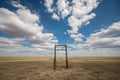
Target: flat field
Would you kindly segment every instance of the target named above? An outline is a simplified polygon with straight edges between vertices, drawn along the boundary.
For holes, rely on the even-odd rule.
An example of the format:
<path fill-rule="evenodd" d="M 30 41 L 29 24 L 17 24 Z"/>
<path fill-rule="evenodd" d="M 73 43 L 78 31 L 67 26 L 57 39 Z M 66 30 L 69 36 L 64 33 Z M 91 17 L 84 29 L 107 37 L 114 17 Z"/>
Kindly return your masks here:
<path fill-rule="evenodd" d="M 65 69 L 65 59 L 63 58 L 57 58 L 57 66 L 55 71 L 53 68 L 53 58 L 47 57 L 0 57 L 0 80 L 120 80 L 120 58 L 74 58 L 69 58 L 69 68 L 67 69 Z"/>

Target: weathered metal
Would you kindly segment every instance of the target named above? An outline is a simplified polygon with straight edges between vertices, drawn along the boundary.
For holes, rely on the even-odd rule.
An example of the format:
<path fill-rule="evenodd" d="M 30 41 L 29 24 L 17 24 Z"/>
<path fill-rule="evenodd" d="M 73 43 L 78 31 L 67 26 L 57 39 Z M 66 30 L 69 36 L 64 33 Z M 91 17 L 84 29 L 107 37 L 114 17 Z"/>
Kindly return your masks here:
<path fill-rule="evenodd" d="M 56 52 L 59 51 L 63 51 L 64 49 L 65 53 L 66 58 L 65 56 L 66 62 L 66 70 L 68 67 L 68 60 L 67 49 L 67 45 L 55 45 L 54 48 L 54 65 L 53 63 L 54 67 L 53 65 L 54 69 L 56 69 Z"/>

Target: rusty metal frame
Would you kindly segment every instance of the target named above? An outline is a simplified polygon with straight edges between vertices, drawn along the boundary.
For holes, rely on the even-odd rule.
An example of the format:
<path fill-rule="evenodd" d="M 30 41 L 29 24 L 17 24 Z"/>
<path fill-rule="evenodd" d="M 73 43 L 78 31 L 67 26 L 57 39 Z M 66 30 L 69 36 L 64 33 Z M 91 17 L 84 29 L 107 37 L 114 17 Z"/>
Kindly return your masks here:
<path fill-rule="evenodd" d="M 63 51 L 64 49 L 65 53 L 66 57 L 65 55 L 66 61 L 66 70 L 68 67 L 68 60 L 67 49 L 67 45 L 55 45 L 54 48 L 54 62 L 53 66 L 54 64 L 53 68 L 56 69 L 56 52 L 59 51 Z M 57 49 L 57 47 L 64 47 L 61 49 Z"/>

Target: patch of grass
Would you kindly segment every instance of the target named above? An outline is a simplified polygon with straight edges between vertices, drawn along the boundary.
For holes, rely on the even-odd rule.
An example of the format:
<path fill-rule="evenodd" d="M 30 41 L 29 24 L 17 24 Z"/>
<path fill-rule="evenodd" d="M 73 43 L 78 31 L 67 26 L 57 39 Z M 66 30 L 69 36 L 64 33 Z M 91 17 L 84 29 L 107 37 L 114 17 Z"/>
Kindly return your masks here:
<path fill-rule="evenodd" d="M 67 69 L 65 68 L 64 59 L 62 58 L 57 59 L 57 66 L 55 71 L 53 68 L 53 58 L 49 58 L 29 57 L 24 57 L 20 58 L 20 57 L 13 58 L 7 57 L 8 58 L 3 57 L 1 58 L 0 59 L 0 80 L 119 80 L 120 78 L 120 58 L 69 58 L 69 69 Z"/>

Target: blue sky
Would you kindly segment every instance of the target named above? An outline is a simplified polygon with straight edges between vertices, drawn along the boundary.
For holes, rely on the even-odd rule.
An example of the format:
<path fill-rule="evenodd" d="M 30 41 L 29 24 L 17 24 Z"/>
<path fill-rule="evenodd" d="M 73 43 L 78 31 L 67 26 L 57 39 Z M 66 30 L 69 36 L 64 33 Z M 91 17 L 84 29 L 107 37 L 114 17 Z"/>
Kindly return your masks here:
<path fill-rule="evenodd" d="M 120 0 L 1 0 L 0 3 L 0 56 L 53 56 L 53 49 L 55 44 L 67 44 L 68 48 L 69 56 L 120 56 L 120 9 L 119 11 L 120 5 Z M 62 56 L 65 52 L 61 52 L 57 54 Z"/>

